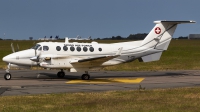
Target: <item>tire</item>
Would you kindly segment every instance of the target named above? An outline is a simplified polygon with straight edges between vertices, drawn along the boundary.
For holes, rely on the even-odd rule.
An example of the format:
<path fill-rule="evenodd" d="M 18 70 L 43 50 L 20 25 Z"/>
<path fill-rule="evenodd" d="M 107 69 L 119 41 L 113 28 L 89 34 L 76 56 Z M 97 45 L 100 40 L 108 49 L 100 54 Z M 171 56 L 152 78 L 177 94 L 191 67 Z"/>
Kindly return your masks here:
<path fill-rule="evenodd" d="M 60 78 L 64 78 L 65 74 L 64 72 L 60 72 Z"/>
<path fill-rule="evenodd" d="M 89 80 L 90 79 L 90 75 L 86 74 L 83 74 L 81 78 L 83 79 L 81 80 Z"/>
<path fill-rule="evenodd" d="M 58 72 L 57 75 L 58 78 L 60 78 L 60 72 Z"/>
<path fill-rule="evenodd" d="M 58 72 L 57 75 L 58 78 L 64 78 L 65 74 L 64 72 Z"/>
<path fill-rule="evenodd" d="M 10 73 L 6 73 L 4 76 L 5 81 L 6 80 L 10 80 L 11 78 L 11 74 Z"/>

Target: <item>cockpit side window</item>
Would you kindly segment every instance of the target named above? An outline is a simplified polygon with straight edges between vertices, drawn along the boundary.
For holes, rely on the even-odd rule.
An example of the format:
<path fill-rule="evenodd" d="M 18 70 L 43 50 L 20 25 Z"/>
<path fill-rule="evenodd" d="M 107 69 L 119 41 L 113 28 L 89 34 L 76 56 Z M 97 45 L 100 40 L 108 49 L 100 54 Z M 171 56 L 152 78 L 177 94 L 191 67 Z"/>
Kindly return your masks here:
<path fill-rule="evenodd" d="M 47 46 L 43 46 L 43 51 L 48 51 L 49 49 L 49 47 Z"/>

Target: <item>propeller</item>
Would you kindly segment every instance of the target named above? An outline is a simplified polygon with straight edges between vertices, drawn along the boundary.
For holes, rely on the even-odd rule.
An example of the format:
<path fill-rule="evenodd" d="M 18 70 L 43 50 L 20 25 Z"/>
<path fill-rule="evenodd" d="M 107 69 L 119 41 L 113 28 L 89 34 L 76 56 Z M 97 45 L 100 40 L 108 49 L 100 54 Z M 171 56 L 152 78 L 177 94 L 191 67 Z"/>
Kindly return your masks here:
<path fill-rule="evenodd" d="M 37 55 L 37 50 L 35 48 L 35 56 L 29 59 L 36 62 L 38 62 L 36 63 L 40 62 L 40 58 L 41 52 L 38 54 Z"/>
<path fill-rule="evenodd" d="M 15 47 L 14 49 L 13 43 L 11 43 L 11 47 L 13 54 L 15 51 Z M 17 48 L 16 52 L 20 51 L 19 50 L 19 45 L 17 43 Z"/>
<path fill-rule="evenodd" d="M 31 60 L 38 63 L 40 60 L 40 59 L 41 51 L 38 55 L 37 50 L 41 50 L 39 51 L 43 50 L 41 49 L 42 47 L 41 46 L 36 44 L 34 47 L 32 47 L 34 50 L 34 56 L 31 58 L 29 59 Z M 35 43 L 34 41 L 33 45 Z"/>
<path fill-rule="evenodd" d="M 33 64 L 35 61 L 37 65 L 36 66 L 37 74 L 37 78 L 41 77 L 40 76 L 39 72 L 38 72 L 40 64 L 40 63 L 42 60 L 40 58 L 41 53 L 42 52 L 38 53 L 36 48 L 34 48 L 35 56 L 29 59 L 33 61 Z M 40 49 L 40 48 L 39 47 L 39 49 Z"/>

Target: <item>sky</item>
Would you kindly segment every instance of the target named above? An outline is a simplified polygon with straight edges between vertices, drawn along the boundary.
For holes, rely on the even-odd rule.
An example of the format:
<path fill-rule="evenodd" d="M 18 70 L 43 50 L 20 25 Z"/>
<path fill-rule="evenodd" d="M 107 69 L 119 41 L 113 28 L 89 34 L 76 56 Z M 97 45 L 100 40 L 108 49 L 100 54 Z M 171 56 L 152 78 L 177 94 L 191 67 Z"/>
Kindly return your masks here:
<path fill-rule="evenodd" d="M 153 21 L 158 20 L 194 20 L 198 23 L 192 24 L 182 24 L 178 26 L 175 32 L 173 37 L 176 38 L 180 36 L 187 36 L 190 34 L 200 34 L 200 0 L 0 0 L 0 38 L 7 39 L 15 39 L 19 40 L 24 39 L 28 40 L 30 36 L 34 39 L 59 35 L 60 38 L 68 37 L 73 38 L 79 35 L 83 38 L 92 37 L 92 39 L 99 38 L 104 38 L 108 37 L 117 36 L 127 37 L 131 34 L 144 33 L 149 33 L 154 26 Z"/>

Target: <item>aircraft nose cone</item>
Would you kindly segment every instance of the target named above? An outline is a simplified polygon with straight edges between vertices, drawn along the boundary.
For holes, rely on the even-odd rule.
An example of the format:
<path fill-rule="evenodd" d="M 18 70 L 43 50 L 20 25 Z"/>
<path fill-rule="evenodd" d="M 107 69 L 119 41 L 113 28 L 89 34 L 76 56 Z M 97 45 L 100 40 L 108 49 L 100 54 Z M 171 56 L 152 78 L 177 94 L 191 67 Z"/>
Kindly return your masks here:
<path fill-rule="evenodd" d="M 2 59 L 4 62 L 8 62 L 9 61 L 9 57 L 8 56 L 4 56 L 6 57 L 2 57 L 4 58 Z"/>

